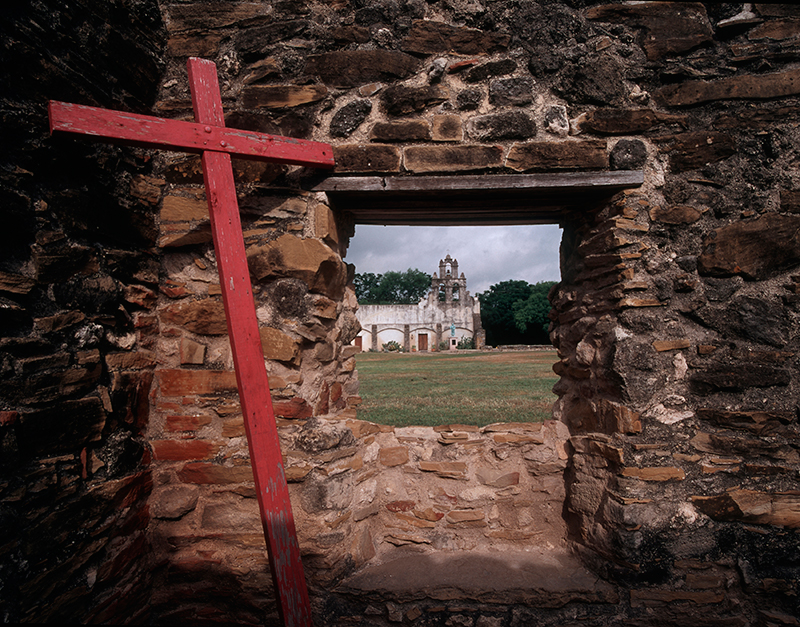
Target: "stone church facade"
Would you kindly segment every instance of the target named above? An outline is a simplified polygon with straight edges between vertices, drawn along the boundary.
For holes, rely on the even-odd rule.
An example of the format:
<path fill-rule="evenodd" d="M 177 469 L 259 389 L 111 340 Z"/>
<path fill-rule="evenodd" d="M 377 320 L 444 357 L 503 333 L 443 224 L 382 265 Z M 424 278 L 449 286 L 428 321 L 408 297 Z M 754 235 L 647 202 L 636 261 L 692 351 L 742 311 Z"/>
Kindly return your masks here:
<path fill-rule="evenodd" d="M 362 350 L 379 351 L 386 342 L 396 341 L 405 352 L 448 350 L 457 346 L 459 341 L 466 339 L 472 340 L 472 346 L 479 348 L 484 345 L 485 337 L 481 322 L 479 301 L 467 291 L 467 281 L 464 273 L 458 274 L 458 261 L 448 254 L 439 264 L 439 272 L 432 275 L 431 287 L 426 298 L 415 305 L 360 305 L 356 315 L 362 328 L 353 343 Z"/>

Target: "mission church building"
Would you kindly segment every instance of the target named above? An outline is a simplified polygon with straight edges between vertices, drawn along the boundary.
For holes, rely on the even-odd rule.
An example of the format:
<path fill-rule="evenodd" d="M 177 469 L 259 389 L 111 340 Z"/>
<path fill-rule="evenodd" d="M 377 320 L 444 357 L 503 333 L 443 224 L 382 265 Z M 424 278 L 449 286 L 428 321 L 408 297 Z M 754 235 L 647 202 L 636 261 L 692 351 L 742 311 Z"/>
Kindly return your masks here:
<path fill-rule="evenodd" d="M 413 350 L 424 351 L 438 350 L 443 343 L 450 349 L 455 349 L 461 339 L 472 339 L 475 348 L 480 348 L 485 342 L 485 333 L 481 324 L 479 300 L 468 293 L 465 275 L 458 273 L 458 261 L 448 254 L 439 264 L 439 273 L 432 276 L 431 288 L 426 298 L 415 305 L 360 305 L 356 314 L 362 330 L 353 343 L 364 350 L 378 351 L 387 342 L 396 341 L 407 353 Z"/>

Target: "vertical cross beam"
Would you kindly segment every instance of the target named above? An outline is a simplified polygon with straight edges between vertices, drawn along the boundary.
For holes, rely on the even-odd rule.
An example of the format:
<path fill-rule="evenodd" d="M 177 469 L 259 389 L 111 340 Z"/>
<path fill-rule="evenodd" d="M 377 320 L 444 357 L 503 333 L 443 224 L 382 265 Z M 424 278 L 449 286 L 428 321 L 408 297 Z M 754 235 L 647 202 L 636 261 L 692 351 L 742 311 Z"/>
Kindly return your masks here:
<path fill-rule="evenodd" d="M 309 601 L 272 405 L 246 257 L 230 154 L 206 150 L 201 157 L 213 239 L 229 335 L 261 517 L 268 546 L 270 566 L 278 598 L 281 617 L 287 627 L 305 627 L 311 625 Z M 224 118 L 216 68 L 213 62 L 192 58 L 188 65 L 190 85 L 196 122 L 214 127 L 224 127 Z"/>

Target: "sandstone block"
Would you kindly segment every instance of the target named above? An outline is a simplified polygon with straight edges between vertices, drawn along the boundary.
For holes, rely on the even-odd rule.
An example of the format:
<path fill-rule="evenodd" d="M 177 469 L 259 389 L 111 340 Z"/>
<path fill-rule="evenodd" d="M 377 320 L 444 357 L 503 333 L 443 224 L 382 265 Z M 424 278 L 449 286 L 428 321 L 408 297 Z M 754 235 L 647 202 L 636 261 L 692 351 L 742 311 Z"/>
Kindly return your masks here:
<path fill-rule="evenodd" d="M 354 145 L 341 145 L 333 147 L 336 163 L 335 172 L 400 172 L 401 153 L 398 148 L 386 145 Z"/>
<path fill-rule="evenodd" d="M 780 199 L 781 212 L 800 213 L 800 190 L 781 190 Z"/>
<path fill-rule="evenodd" d="M 196 431 L 205 426 L 211 423 L 211 418 L 207 416 L 177 415 L 168 415 L 165 420 L 165 430 L 171 432 Z"/>
<path fill-rule="evenodd" d="M 657 352 L 661 352 L 688 348 L 692 345 L 689 339 L 680 339 L 678 340 L 658 340 L 653 342 L 653 346 Z"/>
<path fill-rule="evenodd" d="M 387 447 L 381 448 L 379 458 L 381 463 L 385 466 L 392 467 L 402 465 L 408 462 L 409 459 L 407 446 L 399 446 L 397 447 Z"/>
<path fill-rule="evenodd" d="M 151 507 L 151 512 L 154 518 L 161 519 L 176 520 L 195 509 L 198 501 L 199 491 L 195 486 L 189 486 L 173 485 L 154 490 L 154 498 Z"/>
<path fill-rule="evenodd" d="M 303 420 L 311 417 L 313 413 L 311 406 L 303 399 L 298 396 L 286 401 L 277 401 L 273 402 L 274 415 L 278 418 L 283 418 L 289 420 Z"/>
<path fill-rule="evenodd" d="M 467 464 L 464 462 L 430 462 L 422 461 L 418 463 L 421 471 L 428 472 L 433 472 L 444 478 L 466 479 Z"/>
<path fill-rule="evenodd" d="M 184 465 L 178 472 L 178 477 L 182 482 L 199 485 L 216 484 L 241 483 L 248 483 L 253 481 L 253 469 L 249 466 L 222 466 L 218 464 L 213 464 L 209 462 L 191 462 Z"/>
<path fill-rule="evenodd" d="M 430 125 L 425 120 L 401 120 L 403 121 L 379 122 L 374 125 L 370 132 L 370 140 L 378 142 L 398 142 L 427 141 L 431 139 L 431 132 Z"/>
<path fill-rule="evenodd" d="M 464 81 L 468 83 L 476 83 L 485 80 L 490 77 L 506 75 L 513 73 L 517 68 L 517 63 L 512 59 L 503 59 L 496 61 L 492 61 L 470 68 L 464 75 Z"/>
<path fill-rule="evenodd" d="M 250 247 L 247 251 L 247 258 L 251 273 L 256 280 L 278 277 L 287 277 L 299 279 L 305 283 L 310 291 L 323 294 L 335 300 L 340 298 L 344 292 L 347 276 L 346 266 L 335 252 L 320 240 L 312 238 L 302 239 L 289 234 L 284 234 L 279 238 L 264 245 Z"/>
<path fill-rule="evenodd" d="M 633 109 L 611 108 L 604 107 L 596 109 L 586 114 L 579 122 L 580 130 L 607 135 L 626 135 L 635 134 L 647 131 L 660 124 L 665 123 L 686 125 L 686 115 L 661 113 L 650 109 Z"/>
<path fill-rule="evenodd" d="M 700 168 L 710 163 L 718 162 L 731 156 L 736 153 L 736 147 L 734 139 L 729 135 L 720 132 L 699 131 L 695 132 L 660 137 L 656 140 L 661 144 L 660 152 L 669 154 L 670 165 L 673 172 L 682 172 Z"/>
<path fill-rule="evenodd" d="M 438 85 L 432 85 L 417 87 L 402 85 L 394 85 L 384 90 L 381 95 L 381 101 L 388 114 L 394 116 L 408 115 L 442 103 L 449 99 L 450 93 L 448 89 Z"/>
<path fill-rule="evenodd" d="M 143 350 L 132 352 L 120 352 L 110 353 L 105 356 L 106 364 L 110 372 L 122 370 L 137 370 L 155 367 L 158 363 L 158 357 L 150 351 Z"/>
<path fill-rule="evenodd" d="M 294 360 L 298 357 L 300 349 L 300 340 L 296 339 L 277 329 L 269 327 L 261 327 L 259 331 L 262 348 L 266 359 L 279 361 L 290 362 Z"/>
<path fill-rule="evenodd" d="M 736 222 L 713 231 L 704 241 L 703 252 L 698 258 L 698 269 L 701 274 L 716 276 L 726 276 L 738 274 L 750 279 L 761 280 L 767 279 L 800 263 L 800 240 L 794 236 L 800 228 L 800 216 L 785 216 L 772 213 L 768 213 L 754 220 Z"/>
<path fill-rule="evenodd" d="M 490 54 L 506 49 L 510 41 L 510 36 L 506 34 L 487 32 L 471 28 L 454 26 L 441 22 L 426 20 L 415 22 L 408 34 L 401 42 L 401 48 L 408 52 L 416 54 L 431 54 L 451 52 L 459 54 L 472 55 Z"/>
<path fill-rule="evenodd" d="M 201 370 L 163 369 L 157 371 L 157 378 L 160 391 L 163 396 L 206 395 L 234 392 L 238 389 L 234 371 Z"/>
<path fill-rule="evenodd" d="M 672 205 L 674 206 L 660 207 L 662 206 L 652 208 L 649 213 L 651 220 L 668 224 L 691 224 L 699 220 L 703 216 L 703 211 L 687 205 Z"/>
<path fill-rule="evenodd" d="M 309 57 L 305 69 L 306 74 L 319 77 L 323 83 L 339 88 L 356 87 L 374 82 L 387 82 L 408 77 L 419 71 L 421 63 L 416 57 L 399 51 L 377 49 L 373 50 L 342 50 Z"/>
<path fill-rule="evenodd" d="M 206 346 L 188 338 L 182 337 L 180 344 L 180 360 L 182 365 L 201 365 L 204 363 Z"/>
<path fill-rule="evenodd" d="M 407 170 L 418 173 L 433 172 L 449 172 L 478 170 L 502 166 L 503 149 L 499 146 L 465 145 L 444 145 L 442 146 L 409 146 L 404 151 L 404 165 Z"/>
<path fill-rule="evenodd" d="M 491 82 L 489 90 L 489 99 L 490 103 L 498 107 L 509 106 L 523 106 L 532 102 L 533 98 L 533 80 L 526 77 L 515 77 L 511 78 L 499 79 Z"/>
<path fill-rule="evenodd" d="M 271 109 L 290 108 L 323 100 L 328 95 L 328 91 L 324 86 L 310 85 L 252 85 L 242 89 L 242 103 L 245 108 L 252 109 L 267 108 Z"/>
<path fill-rule="evenodd" d="M 205 440 L 193 439 L 188 440 L 151 440 L 150 444 L 153 450 L 153 455 L 155 459 L 163 461 L 175 461 L 204 460 L 212 457 L 220 450 L 220 445 Z"/>
<path fill-rule="evenodd" d="M 723 391 L 741 391 L 750 387 L 759 388 L 777 386 L 783 387 L 789 385 L 791 378 L 789 370 L 785 368 L 760 364 L 736 364 L 724 365 L 720 364 L 693 372 L 689 377 L 689 385 L 693 392 L 703 395 L 707 395 Z"/>
<path fill-rule="evenodd" d="M 502 488 L 519 484 L 520 475 L 519 472 L 504 472 L 489 468 L 480 468 L 476 470 L 476 477 L 481 484 L 493 487 Z"/>
<path fill-rule="evenodd" d="M 572 169 L 606 169 L 609 164 L 606 149 L 606 142 L 601 140 L 586 140 L 580 141 L 546 142 L 533 142 L 522 144 L 515 144 L 511 147 L 506 162 L 506 166 L 517 171 Z"/>
<path fill-rule="evenodd" d="M 227 334 L 227 325 L 224 308 L 222 301 L 214 298 L 208 298 L 199 300 L 183 301 L 170 305 L 161 311 L 160 315 L 162 323 L 173 324 L 184 328 L 194 333 L 202 335 L 222 335 Z"/>
<path fill-rule="evenodd" d="M 704 6 L 699 3 L 655 2 L 645 2 L 632 5 L 608 4 L 595 6 L 586 11 L 586 19 L 608 22 L 628 22 L 645 30 L 641 42 L 649 60 L 657 60 L 667 55 L 684 53 L 712 40 L 713 32 Z"/>
<path fill-rule="evenodd" d="M 459 142 L 463 140 L 463 133 L 461 117 L 459 115 L 445 114 L 434 116 L 432 122 L 432 139 L 435 141 L 446 141 Z"/>
<path fill-rule="evenodd" d="M 715 520 L 743 522 L 753 524 L 777 525 L 793 529 L 800 528 L 800 495 L 793 493 L 770 493 L 744 489 L 737 489 L 715 496 L 692 496 L 692 502 L 698 509 Z"/>
<path fill-rule="evenodd" d="M 513 139 L 528 139 L 534 136 L 536 132 L 536 125 L 533 119 L 525 112 L 517 110 L 472 117 L 467 124 L 467 129 L 470 136 L 474 139 L 480 141 L 499 141 Z"/>
<path fill-rule="evenodd" d="M 663 87 L 655 95 L 662 102 L 670 106 L 687 106 L 717 100 L 744 99 L 764 99 L 784 97 L 800 93 L 800 68 L 785 71 L 758 75 L 741 75 L 710 81 L 688 81 Z"/>
<path fill-rule="evenodd" d="M 673 480 L 681 480 L 685 479 L 685 474 L 682 469 L 674 467 L 626 467 L 622 469 L 622 475 L 628 477 L 633 477 L 645 481 L 655 481 L 659 482 Z"/>
<path fill-rule="evenodd" d="M 188 57 L 192 56 L 203 57 L 212 57 L 216 55 L 219 49 L 219 45 L 222 39 L 222 35 L 206 32 L 201 33 L 185 34 L 174 34 L 169 37 L 167 43 L 167 49 L 170 55 L 174 57 Z"/>
<path fill-rule="evenodd" d="M 407 512 L 412 510 L 416 505 L 416 501 L 401 500 L 399 501 L 394 501 L 386 504 L 386 509 L 390 511 L 395 513 L 400 512 Z"/>
<path fill-rule="evenodd" d="M 475 521 L 481 521 L 485 520 L 485 513 L 481 510 L 451 510 L 446 515 L 447 522 L 454 523 L 459 523 Z"/>
<path fill-rule="evenodd" d="M 213 504 L 207 504 L 203 509 L 201 520 L 202 527 L 206 529 L 222 530 L 238 533 L 250 533 L 260 531 L 262 527 L 257 504 L 254 499 L 244 499 L 239 501 Z"/>

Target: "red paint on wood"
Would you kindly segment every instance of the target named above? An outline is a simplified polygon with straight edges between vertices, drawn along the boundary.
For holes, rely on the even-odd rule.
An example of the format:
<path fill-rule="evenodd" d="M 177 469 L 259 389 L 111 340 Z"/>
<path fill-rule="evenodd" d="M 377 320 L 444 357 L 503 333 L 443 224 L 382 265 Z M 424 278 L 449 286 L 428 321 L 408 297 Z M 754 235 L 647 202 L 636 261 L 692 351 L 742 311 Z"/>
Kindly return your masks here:
<path fill-rule="evenodd" d="M 196 122 L 191 123 L 111 111 L 52 101 L 49 106 L 51 132 L 68 132 L 131 144 L 201 153 L 210 218 L 230 341 L 259 505 L 281 617 L 286 626 L 307 627 L 311 625 L 310 604 L 302 565 L 271 399 L 246 258 L 230 155 L 277 162 L 322 167 L 334 167 L 331 145 L 225 128 L 215 63 L 193 58 L 187 62 Z M 162 375 L 159 380 L 163 393 L 180 394 L 185 377 L 170 377 Z M 175 455 L 174 443 L 159 445 L 162 453 Z"/>
<path fill-rule="evenodd" d="M 224 119 L 219 123 L 194 123 L 102 109 L 57 101 L 49 101 L 50 133 L 63 132 L 91 136 L 116 142 L 149 147 L 157 145 L 165 149 L 185 152 L 200 153 L 210 150 L 231 154 L 241 158 L 326 168 L 332 168 L 334 164 L 332 147 L 324 143 L 279 136 L 224 127 Z"/>
<path fill-rule="evenodd" d="M 271 569 L 278 594 L 282 618 L 286 625 L 311 625 L 309 598 L 301 561 L 292 511 L 269 389 L 246 256 L 229 154 L 207 151 L 201 155 L 218 268 L 235 368 L 260 510 L 268 545 Z M 215 65 L 211 62 L 194 58 L 189 60 L 189 76 L 196 121 L 202 124 L 223 125 L 224 121 Z"/>

